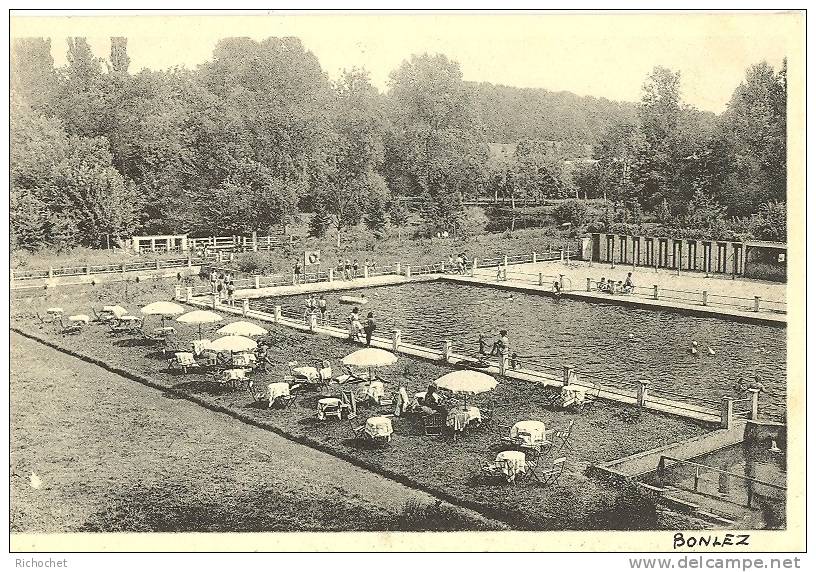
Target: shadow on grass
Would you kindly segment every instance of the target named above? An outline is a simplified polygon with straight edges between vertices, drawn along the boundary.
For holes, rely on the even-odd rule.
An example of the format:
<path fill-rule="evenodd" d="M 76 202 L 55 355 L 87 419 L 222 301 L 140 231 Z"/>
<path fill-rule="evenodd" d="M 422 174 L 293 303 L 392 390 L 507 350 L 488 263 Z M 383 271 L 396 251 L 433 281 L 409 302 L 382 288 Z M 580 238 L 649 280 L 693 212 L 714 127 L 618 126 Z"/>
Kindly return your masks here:
<path fill-rule="evenodd" d="M 112 343 L 117 347 L 129 348 L 132 347 L 148 347 L 156 345 L 156 343 L 154 340 L 143 338 L 128 338 L 124 339 L 118 339 Z"/>

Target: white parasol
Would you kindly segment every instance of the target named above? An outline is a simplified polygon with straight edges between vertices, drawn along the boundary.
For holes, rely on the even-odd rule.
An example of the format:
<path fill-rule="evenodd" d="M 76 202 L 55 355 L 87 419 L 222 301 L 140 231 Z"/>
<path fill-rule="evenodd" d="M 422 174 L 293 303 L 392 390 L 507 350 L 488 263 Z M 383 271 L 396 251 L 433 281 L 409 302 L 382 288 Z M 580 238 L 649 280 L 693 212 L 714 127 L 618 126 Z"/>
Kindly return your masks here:
<path fill-rule="evenodd" d="M 497 382 L 495 378 L 485 373 L 469 370 L 459 370 L 447 374 L 439 378 L 434 382 L 437 387 L 443 389 L 459 394 L 468 395 L 473 395 L 483 393 L 495 389 Z"/>
<path fill-rule="evenodd" d="M 181 323 L 198 324 L 199 339 L 202 339 L 201 330 L 201 324 L 208 323 L 213 323 L 221 320 L 222 318 L 219 314 L 206 310 L 195 310 L 179 316 L 176 320 Z"/>
<path fill-rule="evenodd" d="M 165 316 L 176 316 L 185 312 L 185 308 L 172 302 L 164 301 L 158 301 L 142 307 L 140 312 L 145 315 L 157 315 L 161 316 L 162 323 L 162 327 L 164 327 Z"/>
<path fill-rule="evenodd" d="M 107 305 L 102 307 L 102 311 L 108 313 L 112 314 L 117 319 L 122 316 L 127 314 L 127 310 L 123 307 L 119 305 Z"/>
<path fill-rule="evenodd" d="M 253 336 L 259 336 L 267 334 L 269 332 L 262 327 L 251 322 L 243 321 L 237 321 L 226 325 L 219 329 L 218 329 L 216 333 L 224 335 L 237 335 L 250 337 Z"/>
<path fill-rule="evenodd" d="M 366 348 L 356 351 L 348 355 L 342 359 L 342 363 L 347 366 L 364 367 L 369 369 L 369 380 L 373 380 L 373 368 L 381 366 L 393 365 L 398 359 L 396 355 L 388 351 L 376 348 Z"/>

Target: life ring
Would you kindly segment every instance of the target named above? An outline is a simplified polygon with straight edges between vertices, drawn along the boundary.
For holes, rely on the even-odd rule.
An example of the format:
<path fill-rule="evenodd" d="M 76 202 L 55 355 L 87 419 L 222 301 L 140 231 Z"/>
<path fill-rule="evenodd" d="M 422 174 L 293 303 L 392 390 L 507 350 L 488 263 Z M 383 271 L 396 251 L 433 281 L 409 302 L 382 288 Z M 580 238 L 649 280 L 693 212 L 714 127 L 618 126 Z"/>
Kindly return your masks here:
<path fill-rule="evenodd" d="M 318 262 L 319 258 L 319 254 L 315 253 L 310 253 L 308 256 L 308 260 L 309 264 L 315 264 Z"/>

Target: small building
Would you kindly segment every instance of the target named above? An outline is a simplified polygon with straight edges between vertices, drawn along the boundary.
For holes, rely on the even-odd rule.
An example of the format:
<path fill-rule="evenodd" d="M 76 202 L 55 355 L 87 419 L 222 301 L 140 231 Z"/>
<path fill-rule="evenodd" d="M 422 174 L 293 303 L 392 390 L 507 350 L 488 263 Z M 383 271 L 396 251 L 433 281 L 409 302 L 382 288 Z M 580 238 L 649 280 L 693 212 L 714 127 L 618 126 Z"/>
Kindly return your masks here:
<path fill-rule="evenodd" d="M 135 253 L 154 252 L 165 252 L 169 251 L 180 252 L 187 252 L 188 248 L 188 239 L 187 234 L 182 234 L 178 235 L 155 235 L 133 236 L 131 240 L 131 248 Z"/>

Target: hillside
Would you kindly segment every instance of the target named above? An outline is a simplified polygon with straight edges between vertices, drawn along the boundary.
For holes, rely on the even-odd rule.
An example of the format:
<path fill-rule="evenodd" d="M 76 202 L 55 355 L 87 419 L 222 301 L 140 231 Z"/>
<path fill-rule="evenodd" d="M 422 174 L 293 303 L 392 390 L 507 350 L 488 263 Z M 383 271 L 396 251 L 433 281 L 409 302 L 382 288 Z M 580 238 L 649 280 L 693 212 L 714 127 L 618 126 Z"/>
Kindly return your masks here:
<path fill-rule="evenodd" d="M 512 143 L 522 139 L 529 139 L 549 141 L 559 141 L 576 146 L 573 156 L 587 156 L 585 145 L 593 146 L 604 135 L 608 127 L 617 123 L 635 121 L 638 104 L 627 102 L 614 102 L 604 98 L 582 97 L 570 92 L 552 92 L 544 89 L 511 87 L 481 82 L 466 82 L 471 91 L 473 103 L 486 128 L 488 140 L 497 143 Z"/>

